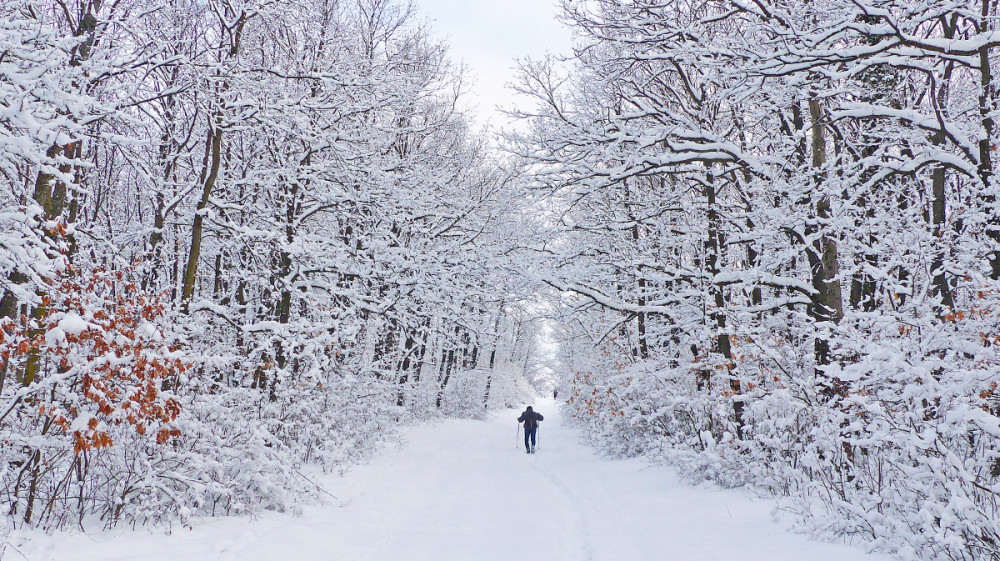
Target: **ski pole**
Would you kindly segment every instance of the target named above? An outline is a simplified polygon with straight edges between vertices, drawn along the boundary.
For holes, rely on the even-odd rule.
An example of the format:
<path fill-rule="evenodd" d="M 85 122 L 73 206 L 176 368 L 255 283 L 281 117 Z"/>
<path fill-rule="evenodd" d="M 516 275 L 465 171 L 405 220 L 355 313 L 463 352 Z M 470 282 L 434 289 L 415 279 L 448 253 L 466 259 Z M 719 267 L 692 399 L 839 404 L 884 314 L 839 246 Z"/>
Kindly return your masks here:
<path fill-rule="evenodd" d="M 517 429 L 515 441 L 515 448 L 518 449 L 519 447 L 519 442 L 518 444 L 520 431 L 521 429 L 521 425 L 520 420 L 517 425 Z"/>

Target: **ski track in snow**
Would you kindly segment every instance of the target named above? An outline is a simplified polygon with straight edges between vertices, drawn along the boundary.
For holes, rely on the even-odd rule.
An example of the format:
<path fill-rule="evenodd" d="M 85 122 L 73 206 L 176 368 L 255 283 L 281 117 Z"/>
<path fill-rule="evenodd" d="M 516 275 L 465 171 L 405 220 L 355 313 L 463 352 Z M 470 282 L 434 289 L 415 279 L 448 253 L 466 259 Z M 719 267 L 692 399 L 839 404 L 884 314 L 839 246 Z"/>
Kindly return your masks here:
<path fill-rule="evenodd" d="M 772 520 L 773 501 L 753 498 L 745 492 L 684 484 L 669 467 L 650 467 L 640 460 L 614 460 L 599 457 L 580 442 L 577 432 L 560 425 L 558 409 L 552 400 L 540 400 L 536 407 L 547 419 L 540 424 L 537 455 L 525 455 L 521 434 L 515 447 L 510 434 L 516 427 L 517 411 L 501 412 L 488 421 L 449 420 L 406 430 L 406 445 L 381 452 L 370 464 L 355 467 L 343 477 L 327 476 L 323 485 L 345 505 L 307 506 L 299 517 L 267 511 L 255 519 L 239 517 L 204 520 L 168 535 L 156 530 L 98 532 L 89 535 L 61 533 L 49 537 L 39 532 L 14 533 L 3 560 L 58 561 L 287 561 L 481 561 L 521 559 L 560 561 L 888 561 L 888 557 L 867 554 L 849 545 L 814 542 Z"/>

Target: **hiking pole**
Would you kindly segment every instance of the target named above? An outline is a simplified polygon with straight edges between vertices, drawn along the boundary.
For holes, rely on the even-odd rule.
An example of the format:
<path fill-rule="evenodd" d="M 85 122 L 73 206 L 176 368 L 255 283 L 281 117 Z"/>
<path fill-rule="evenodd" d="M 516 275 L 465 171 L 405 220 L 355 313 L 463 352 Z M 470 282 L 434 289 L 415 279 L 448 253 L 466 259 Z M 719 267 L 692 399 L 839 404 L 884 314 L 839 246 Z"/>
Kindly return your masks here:
<path fill-rule="evenodd" d="M 517 425 L 517 429 L 515 441 L 515 448 L 518 449 L 519 447 L 519 436 L 521 428 L 521 422 L 519 421 Z"/>

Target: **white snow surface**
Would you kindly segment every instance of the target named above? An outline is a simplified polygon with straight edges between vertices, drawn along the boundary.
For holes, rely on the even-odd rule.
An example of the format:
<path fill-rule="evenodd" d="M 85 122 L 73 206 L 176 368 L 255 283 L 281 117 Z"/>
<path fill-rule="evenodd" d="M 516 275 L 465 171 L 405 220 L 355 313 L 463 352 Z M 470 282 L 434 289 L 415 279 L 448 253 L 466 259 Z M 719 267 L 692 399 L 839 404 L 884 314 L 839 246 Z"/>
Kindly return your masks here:
<path fill-rule="evenodd" d="M 526 559 L 542 561 L 888 561 L 888 557 L 868 554 L 850 545 L 814 542 L 773 519 L 774 502 L 739 491 L 684 483 L 669 467 L 652 467 L 642 461 L 601 458 L 580 442 L 578 432 L 561 424 L 558 410 L 552 400 L 539 400 L 535 408 L 546 417 L 539 429 L 538 453 L 528 456 L 515 437 L 517 411 L 500 412 L 487 421 L 451 420 L 406 429 L 402 446 L 386 449 L 368 464 L 356 467 L 343 476 L 329 475 L 321 481 L 340 503 L 304 508 L 300 516 L 267 512 L 256 518 L 238 517 L 203 520 L 168 535 L 157 529 L 121 530 L 86 534 L 13 532 L 4 559 L 59 561 L 181 560 L 244 561 L 476 561 Z"/>

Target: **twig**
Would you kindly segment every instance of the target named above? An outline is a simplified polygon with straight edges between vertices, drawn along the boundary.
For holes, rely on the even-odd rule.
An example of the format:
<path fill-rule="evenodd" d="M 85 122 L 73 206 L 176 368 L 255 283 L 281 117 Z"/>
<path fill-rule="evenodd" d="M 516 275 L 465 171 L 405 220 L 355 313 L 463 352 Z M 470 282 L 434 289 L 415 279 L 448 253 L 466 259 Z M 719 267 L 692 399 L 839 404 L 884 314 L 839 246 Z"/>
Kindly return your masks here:
<path fill-rule="evenodd" d="M 313 484 L 317 489 L 333 498 L 334 499 L 339 501 L 340 499 L 328 491 L 320 485 L 308 477 L 301 473 L 298 469 L 294 469 L 294 472 L 307 481 Z"/>

